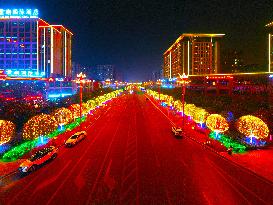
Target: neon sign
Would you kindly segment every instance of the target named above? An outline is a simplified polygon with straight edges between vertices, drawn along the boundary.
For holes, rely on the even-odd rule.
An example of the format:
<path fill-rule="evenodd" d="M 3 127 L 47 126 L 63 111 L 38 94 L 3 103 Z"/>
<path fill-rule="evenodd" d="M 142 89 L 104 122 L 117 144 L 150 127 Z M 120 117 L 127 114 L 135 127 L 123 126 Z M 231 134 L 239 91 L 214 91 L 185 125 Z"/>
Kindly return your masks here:
<path fill-rule="evenodd" d="M 0 18 L 38 18 L 39 11 L 37 10 L 39 9 L 0 9 Z"/>
<path fill-rule="evenodd" d="M 45 76 L 45 72 L 30 71 L 22 70 L 6 70 L 6 72 L 7 76 L 12 77 L 36 77 L 40 78 L 38 77 L 43 77 Z"/>

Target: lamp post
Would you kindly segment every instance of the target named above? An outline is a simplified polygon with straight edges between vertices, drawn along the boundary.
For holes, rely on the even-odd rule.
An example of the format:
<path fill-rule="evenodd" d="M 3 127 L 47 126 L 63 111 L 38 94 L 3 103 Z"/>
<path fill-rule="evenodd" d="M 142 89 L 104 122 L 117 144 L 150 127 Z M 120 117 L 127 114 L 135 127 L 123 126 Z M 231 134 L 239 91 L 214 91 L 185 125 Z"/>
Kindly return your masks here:
<path fill-rule="evenodd" d="M 86 75 L 81 72 L 80 74 L 77 74 L 77 83 L 81 84 L 80 85 L 80 122 L 81 124 L 82 116 L 82 95 L 83 83 L 85 82 L 84 79 L 85 77 L 86 79 Z"/>
<path fill-rule="evenodd" d="M 181 83 L 182 87 L 182 114 L 183 112 L 182 117 L 182 129 L 184 130 L 185 121 L 184 116 L 184 110 L 185 100 L 186 86 L 184 86 L 190 82 L 188 79 L 188 75 L 185 75 L 185 73 L 183 73 L 182 77 L 179 73 L 180 79 L 181 80 L 177 82 Z"/>

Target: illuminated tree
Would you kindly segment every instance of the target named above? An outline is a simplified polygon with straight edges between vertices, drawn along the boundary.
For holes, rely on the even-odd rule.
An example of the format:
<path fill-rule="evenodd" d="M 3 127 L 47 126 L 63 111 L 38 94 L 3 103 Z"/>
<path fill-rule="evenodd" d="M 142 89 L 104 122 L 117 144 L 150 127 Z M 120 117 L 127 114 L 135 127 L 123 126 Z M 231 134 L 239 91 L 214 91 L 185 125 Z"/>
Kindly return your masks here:
<path fill-rule="evenodd" d="M 196 107 L 193 114 L 193 120 L 197 123 L 201 123 L 199 124 L 205 123 L 207 118 L 209 115 L 209 113 L 204 109 Z"/>
<path fill-rule="evenodd" d="M 78 104 L 73 104 L 68 107 L 68 108 L 72 113 L 74 119 L 80 117 L 80 105 Z"/>
<path fill-rule="evenodd" d="M 212 114 L 208 116 L 206 122 L 207 127 L 211 130 L 215 132 L 219 132 L 219 133 L 227 131 L 229 129 L 229 125 L 226 119 L 220 115 L 218 114 Z"/>
<path fill-rule="evenodd" d="M 193 117 L 195 110 L 197 107 L 193 104 L 186 104 L 184 109 L 185 115 Z"/>
<path fill-rule="evenodd" d="M 65 125 L 71 123 L 73 120 L 73 115 L 71 111 L 69 109 L 65 108 L 60 108 L 56 110 L 53 114 L 53 115 L 55 119 L 59 125 Z"/>
<path fill-rule="evenodd" d="M 95 109 L 97 105 L 95 100 L 91 99 L 92 100 L 88 100 L 87 103 L 88 109 L 91 110 Z"/>
<path fill-rule="evenodd" d="M 250 137 L 254 137 L 258 139 L 265 139 L 268 137 L 269 131 L 268 126 L 259 118 L 251 115 L 247 115 L 239 118 L 236 123 L 236 127 L 240 133 L 244 134 L 246 136 Z"/>
<path fill-rule="evenodd" d="M 0 120 L 0 145 L 1 145 L 10 141 L 15 135 L 15 127 L 14 123 L 13 123 L 9 121 L 4 120 Z"/>
<path fill-rule="evenodd" d="M 180 100 L 176 100 L 175 102 L 174 100 L 174 107 L 177 111 L 181 111 L 182 113 L 182 104 Z M 186 105 L 186 103 L 183 104 Z"/>
<path fill-rule="evenodd" d="M 26 123 L 24 124 L 23 131 L 23 139 L 28 140 L 32 140 L 37 138 L 41 136 L 45 136 L 57 129 L 58 125 L 58 124 L 54 117 L 50 115 L 45 114 L 41 114 L 33 117 Z"/>

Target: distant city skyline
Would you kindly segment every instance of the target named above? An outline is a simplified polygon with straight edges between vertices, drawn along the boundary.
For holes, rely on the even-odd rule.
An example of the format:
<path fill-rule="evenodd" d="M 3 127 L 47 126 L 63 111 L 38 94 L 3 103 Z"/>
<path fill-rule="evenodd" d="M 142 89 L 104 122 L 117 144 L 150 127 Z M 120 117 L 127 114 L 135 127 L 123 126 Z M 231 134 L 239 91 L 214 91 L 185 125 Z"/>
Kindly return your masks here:
<path fill-rule="evenodd" d="M 259 1 L 257 0 L 247 2 L 238 0 L 212 2 L 197 0 L 193 2 L 188 0 L 180 1 L 173 0 L 166 2 L 153 0 L 147 1 L 111 1 L 107 0 L 80 1 L 66 0 L 30 1 L 6 1 L 0 0 L 2 7 L 23 7 L 39 8 L 41 18 L 44 18 L 53 23 L 61 23 L 74 33 L 72 55 L 72 61 L 85 65 L 113 64 L 124 73 L 126 80 L 147 80 L 152 72 L 161 68 L 163 63 L 162 55 L 182 33 L 224 33 L 227 35 L 223 38 L 222 49 L 234 49 L 243 51 L 243 57 L 245 64 L 259 64 L 262 66 L 267 66 L 267 48 L 268 37 L 265 29 L 265 25 L 273 20 L 273 2 L 264 0 Z"/>

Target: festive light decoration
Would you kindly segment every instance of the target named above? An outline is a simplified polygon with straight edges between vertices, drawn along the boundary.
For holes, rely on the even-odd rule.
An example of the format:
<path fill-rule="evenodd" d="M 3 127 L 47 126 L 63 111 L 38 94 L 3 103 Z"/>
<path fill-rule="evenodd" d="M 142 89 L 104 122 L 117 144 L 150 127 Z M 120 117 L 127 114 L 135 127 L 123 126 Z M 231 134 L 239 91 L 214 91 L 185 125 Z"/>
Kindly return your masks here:
<path fill-rule="evenodd" d="M 28 140 L 32 140 L 37 138 L 41 136 L 45 136 L 54 131 L 58 126 L 57 122 L 53 116 L 44 114 L 39 115 L 33 117 L 24 125 L 23 130 L 23 139 Z"/>
<path fill-rule="evenodd" d="M 72 113 L 74 119 L 78 118 L 79 116 L 80 118 L 80 105 L 78 104 L 73 104 L 68 107 L 68 108 Z"/>
<path fill-rule="evenodd" d="M 196 109 L 194 111 L 193 115 L 193 119 L 196 123 L 200 123 L 201 124 L 205 123 L 207 118 L 209 115 L 209 114 L 205 109 L 196 107 Z"/>
<path fill-rule="evenodd" d="M 46 115 L 44 114 L 36 116 L 32 118 L 24 125 L 23 134 L 23 138 L 28 141 L 24 142 L 21 144 L 11 149 L 11 147 L 7 147 L 4 145 L 0 146 L 0 150 L 1 154 L 4 154 L 2 158 L 3 161 L 14 161 L 21 157 L 30 151 L 35 147 L 47 144 L 51 138 L 54 138 L 63 133 L 67 130 L 71 130 L 78 126 L 82 122 L 86 121 L 86 115 L 81 118 L 79 116 L 80 110 L 79 112 L 80 107 L 78 104 L 74 104 L 69 107 L 69 109 L 63 108 L 58 109 L 51 115 Z M 101 105 L 111 99 L 120 95 L 124 90 L 120 89 L 88 101 L 88 103 L 82 105 L 88 111 L 97 107 L 97 100 Z M 62 130 L 57 129 L 59 123 L 63 123 L 67 122 Z M 72 114 L 75 120 L 75 121 L 69 124 L 69 118 L 72 116 L 69 114 Z M 61 118 L 60 115 L 65 116 L 65 119 Z"/>
<path fill-rule="evenodd" d="M 206 122 L 207 127 L 211 130 L 218 133 L 224 132 L 228 130 L 229 128 L 229 126 L 227 120 L 225 118 L 218 114 L 212 114 L 208 116 Z"/>
<path fill-rule="evenodd" d="M 211 132 L 209 136 L 211 138 L 219 141 L 227 148 L 233 147 L 231 148 L 233 148 L 233 152 L 237 153 L 241 153 L 246 151 L 246 146 L 238 142 L 223 134 L 220 134 L 215 132 Z"/>
<path fill-rule="evenodd" d="M 192 116 L 194 115 L 195 109 L 197 109 L 197 107 L 193 104 L 186 104 L 184 109 L 185 115 L 193 117 Z"/>
<path fill-rule="evenodd" d="M 4 120 L 0 120 L 0 145 L 4 144 L 10 141 L 15 135 L 15 127 L 14 123 L 13 123 L 9 121 Z"/>
<path fill-rule="evenodd" d="M 268 126 L 259 118 L 251 115 L 247 115 L 239 118 L 236 123 L 236 127 L 240 133 L 241 133 L 248 137 L 253 138 L 261 139 L 265 139 L 268 137 L 269 131 Z"/>
<path fill-rule="evenodd" d="M 73 115 L 71 111 L 69 109 L 65 108 L 60 108 L 56 110 L 53 114 L 53 115 L 55 119 L 59 125 L 65 125 L 71 123 L 73 120 Z"/>
<path fill-rule="evenodd" d="M 176 100 L 175 102 L 174 100 L 174 108 L 178 111 L 182 112 L 182 104 L 180 100 Z M 186 103 L 183 104 L 186 105 Z"/>
<path fill-rule="evenodd" d="M 2 158 L 3 161 L 14 161 L 21 157 L 25 154 L 29 152 L 36 146 L 38 139 L 36 139 L 34 140 L 25 142 L 13 148 L 4 154 Z"/>

